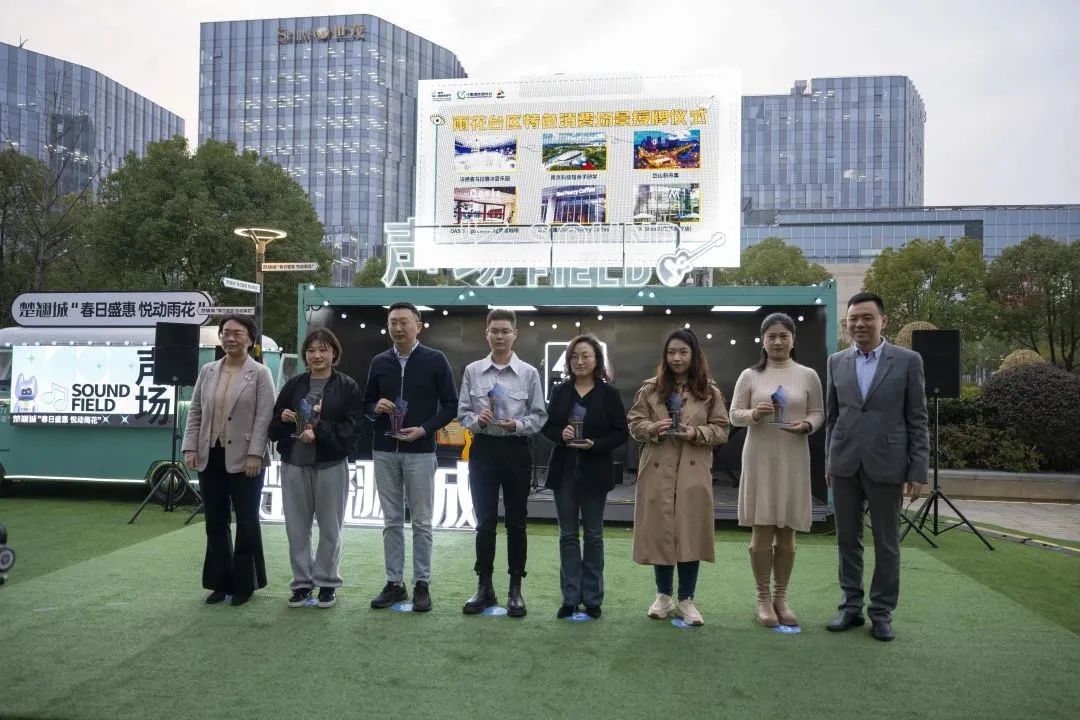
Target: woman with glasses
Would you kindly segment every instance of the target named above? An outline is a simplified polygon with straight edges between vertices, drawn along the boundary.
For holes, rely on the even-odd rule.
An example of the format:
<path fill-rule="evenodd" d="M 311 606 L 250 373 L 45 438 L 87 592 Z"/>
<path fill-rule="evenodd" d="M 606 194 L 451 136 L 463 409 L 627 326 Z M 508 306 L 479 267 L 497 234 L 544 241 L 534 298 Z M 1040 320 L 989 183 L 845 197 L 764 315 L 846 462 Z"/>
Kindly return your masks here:
<path fill-rule="evenodd" d="M 653 565 L 658 595 L 648 611 L 649 618 L 661 619 L 675 613 L 688 625 L 704 624 L 694 600 L 700 561 L 714 562 L 714 506 L 711 474 L 713 446 L 727 442 L 729 424 L 722 394 L 709 375 L 708 365 L 693 331 L 677 328 L 664 342 L 656 376 L 647 380 L 639 390 L 628 418 L 631 437 L 643 444 L 638 462 L 632 559 L 638 564 Z M 675 566 L 678 570 L 678 602 L 673 601 Z"/>
<path fill-rule="evenodd" d="M 269 463 L 267 433 L 274 405 L 274 388 L 270 370 L 248 354 L 258 333 L 254 322 L 246 316 L 231 315 L 224 318 L 218 326 L 225 357 L 202 368 L 196 381 L 189 410 L 182 449 L 187 467 L 198 471 L 204 503 L 207 542 L 202 579 L 204 587 L 212 592 L 206 599 L 207 604 L 221 603 L 231 594 L 231 604 L 237 606 L 247 602 L 255 590 L 266 586 L 266 574 L 259 522 L 259 507 L 265 468 Z M 230 531 L 230 504 L 236 519 L 236 539 L 234 547 Z"/>
<path fill-rule="evenodd" d="M 604 595 L 604 563 L 603 518 L 607 494 L 614 488 L 612 452 L 625 443 L 629 435 L 625 409 L 618 389 L 610 383 L 601 344 L 594 335 L 577 336 L 567 345 L 565 371 L 569 379 L 552 388 L 547 420 L 541 432 L 555 444 L 549 460 L 546 487 L 553 490 L 560 531 L 560 577 L 562 603 L 557 613 L 558 618 L 570 617 L 582 604 L 590 617 L 599 619 Z M 584 550 L 579 539 L 579 527 L 584 531 Z"/>

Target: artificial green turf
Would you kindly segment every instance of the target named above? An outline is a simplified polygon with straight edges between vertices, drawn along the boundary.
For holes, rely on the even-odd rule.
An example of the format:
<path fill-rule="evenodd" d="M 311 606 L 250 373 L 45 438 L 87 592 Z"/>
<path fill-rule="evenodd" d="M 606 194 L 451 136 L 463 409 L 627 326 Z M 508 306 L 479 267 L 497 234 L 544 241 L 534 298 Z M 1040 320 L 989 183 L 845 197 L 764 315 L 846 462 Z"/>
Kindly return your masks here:
<path fill-rule="evenodd" d="M 373 611 L 367 603 L 383 583 L 380 531 L 346 529 L 340 604 L 329 610 L 286 608 L 288 567 L 283 527 L 263 526 L 271 585 L 245 607 L 205 606 L 198 579 L 203 547 L 202 526 L 181 527 L 183 515 L 145 514 L 135 528 L 124 525 L 132 507 L 86 506 L 74 521 L 51 500 L 0 500 L 0 521 L 9 524 L 19 559 L 10 585 L 0 591 L 0 715 L 60 718 L 169 717 L 187 718 L 356 717 L 715 718 L 907 717 L 913 703 L 922 707 L 916 717 L 1073 718 L 1080 699 L 1073 673 L 1080 664 L 1080 642 L 1075 605 L 1080 558 L 1000 542 L 992 554 L 966 534 L 950 533 L 936 552 L 905 542 L 902 597 L 893 644 L 877 643 L 862 628 L 838 636 L 822 629 L 836 602 L 835 550 L 829 537 L 802 536 L 791 596 L 805 626 L 799 636 L 783 636 L 752 624 L 751 581 L 743 533 L 719 532 L 716 565 L 703 565 L 697 600 L 707 625 L 690 631 L 644 617 L 653 595 L 651 571 L 631 563 L 628 532 L 617 528 L 608 532 L 605 615 L 601 621 L 575 624 L 553 619 L 558 604 L 557 543 L 549 525 L 530 528 L 529 616 L 523 620 L 462 616 L 459 606 L 473 589 L 471 534 L 437 532 L 432 590 L 436 609 L 428 615 Z M 78 534 L 57 528 L 67 520 L 81 525 Z M 152 536 L 164 525 L 174 531 Z"/>

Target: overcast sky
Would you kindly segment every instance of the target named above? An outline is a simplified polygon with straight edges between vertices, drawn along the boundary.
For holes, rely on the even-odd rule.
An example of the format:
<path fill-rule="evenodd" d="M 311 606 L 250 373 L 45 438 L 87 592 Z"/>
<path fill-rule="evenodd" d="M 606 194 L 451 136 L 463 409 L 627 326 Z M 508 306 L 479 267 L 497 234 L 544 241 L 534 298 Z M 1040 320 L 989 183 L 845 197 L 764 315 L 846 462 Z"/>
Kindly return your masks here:
<path fill-rule="evenodd" d="M 205 21 L 363 13 L 374 14 L 456 52 L 471 77 L 499 79 L 557 72 L 684 72 L 729 66 L 741 68 L 744 94 L 786 93 L 794 80 L 828 76 L 899 74 L 911 77 L 926 104 L 925 203 L 932 204 L 1080 203 L 1080 40 L 1080 0 L 1067 0 L 681 0 L 351 0 L 242 2 L 235 0 L 0 0 L 0 41 L 15 44 L 28 37 L 27 48 L 94 68 L 184 118 L 189 139 L 197 136 L 199 24 Z"/>

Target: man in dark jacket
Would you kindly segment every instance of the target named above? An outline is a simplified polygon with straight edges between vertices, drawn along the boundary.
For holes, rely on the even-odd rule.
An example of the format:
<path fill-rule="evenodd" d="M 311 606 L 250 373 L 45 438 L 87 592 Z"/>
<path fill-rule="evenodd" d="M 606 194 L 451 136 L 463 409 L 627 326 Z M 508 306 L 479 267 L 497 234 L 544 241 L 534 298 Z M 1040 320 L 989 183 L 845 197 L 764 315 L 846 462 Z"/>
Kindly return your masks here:
<path fill-rule="evenodd" d="M 398 302 L 389 307 L 388 328 L 394 346 L 372 359 L 364 397 L 365 410 L 374 420 L 372 445 L 376 484 L 384 517 L 384 550 L 387 584 L 371 603 L 372 608 L 386 608 L 409 598 L 404 583 L 404 501 L 408 501 L 413 532 L 413 611 L 425 612 L 432 608 L 429 587 L 432 538 L 432 511 L 434 502 L 435 444 L 435 433 L 452 420 L 456 414 L 458 397 L 450 365 L 443 353 L 420 344 L 417 339 L 422 327 L 420 312 L 412 303 Z"/>

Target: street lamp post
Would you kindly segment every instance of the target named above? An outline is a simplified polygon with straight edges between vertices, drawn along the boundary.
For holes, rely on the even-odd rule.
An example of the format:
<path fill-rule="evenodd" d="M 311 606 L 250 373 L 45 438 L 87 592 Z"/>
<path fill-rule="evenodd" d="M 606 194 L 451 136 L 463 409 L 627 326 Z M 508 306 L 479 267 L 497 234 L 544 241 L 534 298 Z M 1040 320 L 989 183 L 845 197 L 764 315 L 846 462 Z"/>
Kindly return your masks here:
<path fill-rule="evenodd" d="M 262 356 L 262 346 L 261 342 L 262 332 L 263 302 L 265 290 L 263 278 L 263 269 L 266 247 L 273 241 L 287 238 L 287 233 L 281 230 L 266 228 L 235 228 L 233 232 L 237 236 L 249 238 L 254 242 L 256 251 L 256 266 L 255 281 L 259 286 L 259 292 L 257 293 L 254 319 L 258 335 L 254 340 L 255 358 L 261 360 Z"/>

